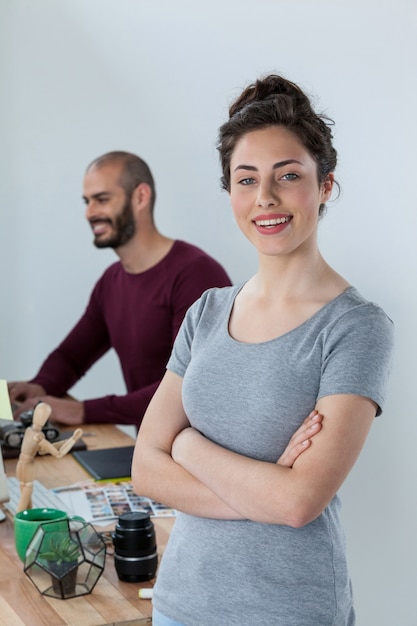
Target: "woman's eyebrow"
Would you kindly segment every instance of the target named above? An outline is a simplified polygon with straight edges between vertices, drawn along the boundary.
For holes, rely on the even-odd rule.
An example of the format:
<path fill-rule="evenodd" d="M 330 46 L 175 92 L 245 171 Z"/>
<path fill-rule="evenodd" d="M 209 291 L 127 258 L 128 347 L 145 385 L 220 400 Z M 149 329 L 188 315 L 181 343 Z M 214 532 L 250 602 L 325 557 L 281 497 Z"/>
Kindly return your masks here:
<path fill-rule="evenodd" d="M 272 167 L 272 169 L 278 169 L 289 164 L 296 163 L 300 165 L 304 165 L 299 161 L 295 159 L 288 159 L 286 160 L 275 163 Z M 254 166 L 242 164 L 241 164 L 237 166 L 236 166 L 233 171 L 237 171 L 237 170 L 241 169 L 249 171 L 257 171 L 257 168 Z"/>

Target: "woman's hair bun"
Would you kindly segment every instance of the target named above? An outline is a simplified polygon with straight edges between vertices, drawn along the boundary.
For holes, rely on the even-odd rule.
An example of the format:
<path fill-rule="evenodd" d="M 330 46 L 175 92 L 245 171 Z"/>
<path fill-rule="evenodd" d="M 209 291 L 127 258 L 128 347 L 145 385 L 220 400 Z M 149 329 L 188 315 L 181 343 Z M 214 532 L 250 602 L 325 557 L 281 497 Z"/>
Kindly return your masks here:
<path fill-rule="evenodd" d="M 229 109 L 229 114 L 230 118 L 250 104 L 264 100 L 273 99 L 278 96 L 288 96 L 294 103 L 296 109 L 298 105 L 310 106 L 310 102 L 308 98 L 300 88 L 294 83 L 278 75 L 271 74 L 247 86 L 240 96 L 232 103 Z"/>

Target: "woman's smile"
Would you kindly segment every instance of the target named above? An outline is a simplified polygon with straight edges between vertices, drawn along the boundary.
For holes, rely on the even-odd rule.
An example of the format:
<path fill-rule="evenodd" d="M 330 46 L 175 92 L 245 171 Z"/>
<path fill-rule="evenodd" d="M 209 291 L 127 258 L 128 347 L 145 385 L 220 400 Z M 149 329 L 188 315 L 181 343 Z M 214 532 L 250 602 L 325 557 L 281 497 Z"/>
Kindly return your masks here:
<path fill-rule="evenodd" d="M 256 217 L 253 221 L 259 233 L 267 235 L 275 234 L 284 230 L 289 222 L 291 221 L 292 217 L 288 215 L 286 216 L 277 216 L 272 215 L 268 216 L 260 216 Z"/>

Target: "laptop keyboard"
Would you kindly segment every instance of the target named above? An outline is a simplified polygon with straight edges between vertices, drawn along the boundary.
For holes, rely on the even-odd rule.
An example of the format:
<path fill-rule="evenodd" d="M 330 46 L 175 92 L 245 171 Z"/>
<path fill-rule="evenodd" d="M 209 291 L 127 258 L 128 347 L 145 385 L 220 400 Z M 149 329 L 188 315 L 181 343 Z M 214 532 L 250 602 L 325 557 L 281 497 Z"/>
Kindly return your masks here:
<path fill-rule="evenodd" d="M 36 480 L 33 482 L 32 504 L 32 508 L 53 508 L 65 511 L 67 512 L 64 503 L 58 495 L 46 488 L 43 484 Z M 20 497 L 20 483 L 18 479 L 14 477 L 8 477 L 7 479 L 9 494 L 9 501 L 4 503 L 3 506 L 14 516 L 16 512 Z"/>

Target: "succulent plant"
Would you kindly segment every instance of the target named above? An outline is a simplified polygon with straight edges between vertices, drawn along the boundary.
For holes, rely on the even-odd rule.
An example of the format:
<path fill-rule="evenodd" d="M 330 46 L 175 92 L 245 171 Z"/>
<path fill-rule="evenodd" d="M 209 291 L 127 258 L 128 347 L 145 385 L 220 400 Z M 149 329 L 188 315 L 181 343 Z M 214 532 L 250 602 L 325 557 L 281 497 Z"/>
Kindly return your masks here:
<path fill-rule="evenodd" d="M 40 553 L 39 557 L 48 561 L 55 561 L 58 565 L 65 563 L 76 561 L 80 555 L 80 550 L 78 544 L 72 540 L 67 534 L 63 539 L 58 540 L 53 537 L 50 538 L 48 549 Z"/>

